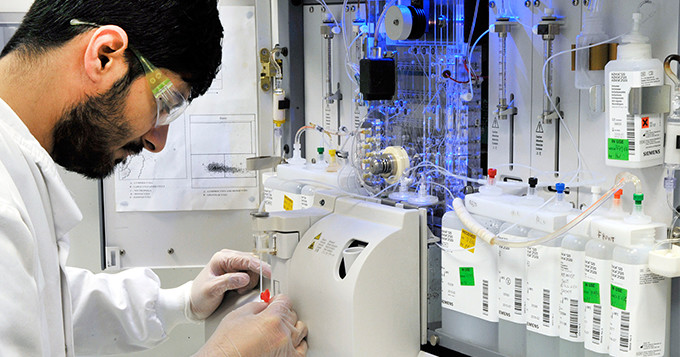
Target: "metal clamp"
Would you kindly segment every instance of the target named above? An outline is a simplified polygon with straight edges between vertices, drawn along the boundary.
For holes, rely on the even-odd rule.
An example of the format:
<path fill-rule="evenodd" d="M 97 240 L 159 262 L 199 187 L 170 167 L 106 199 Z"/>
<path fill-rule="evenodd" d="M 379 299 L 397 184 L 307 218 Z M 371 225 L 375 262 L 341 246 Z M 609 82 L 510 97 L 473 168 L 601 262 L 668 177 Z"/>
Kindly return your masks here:
<path fill-rule="evenodd" d="M 631 115 L 638 115 L 654 113 L 670 113 L 670 99 L 671 87 L 668 85 L 660 85 L 660 86 L 632 88 L 630 90 L 628 98 L 628 113 Z"/>
<path fill-rule="evenodd" d="M 507 36 L 508 33 L 511 32 L 512 27 L 518 24 L 510 19 L 511 18 L 502 17 L 496 19 L 498 20 L 494 23 L 493 28 L 493 33 L 497 33 L 501 36 Z"/>
<path fill-rule="evenodd" d="M 539 23 L 535 26 L 534 31 L 535 34 L 542 36 L 543 40 L 554 40 L 555 36 L 560 34 L 560 27 L 563 23 L 563 21 L 560 21 L 558 17 L 554 16 L 544 16 Z"/>

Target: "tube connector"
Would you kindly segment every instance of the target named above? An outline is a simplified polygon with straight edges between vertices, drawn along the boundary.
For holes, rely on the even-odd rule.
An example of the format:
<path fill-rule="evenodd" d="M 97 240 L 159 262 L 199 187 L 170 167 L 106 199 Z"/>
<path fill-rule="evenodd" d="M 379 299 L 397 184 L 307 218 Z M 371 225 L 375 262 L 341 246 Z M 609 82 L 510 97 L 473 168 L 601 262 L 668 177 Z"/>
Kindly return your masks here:
<path fill-rule="evenodd" d="M 630 216 L 627 217 L 623 220 L 627 223 L 636 224 L 647 224 L 651 222 L 651 217 L 644 214 L 642 202 L 643 202 L 644 196 L 642 193 L 636 193 L 633 195 L 634 205 L 633 210 Z"/>
<path fill-rule="evenodd" d="M 555 183 L 556 195 L 556 201 L 548 207 L 549 210 L 555 212 L 565 212 L 569 211 L 573 208 L 570 203 L 566 201 L 565 194 L 565 189 L 566 187 L 564 183 Z"/>
<path fill-rule="evenodd" d="M 488 169 L 487 185 L 482 186 L 479 188 L 479 192 L 484 195 L 489 195 L 498 196 L 503 193 L 501 188 L 496 186 L 495 183 L 496 182 L 495 178 L 497 174 L 497 170 L 493 168 Z"/>
<path fill-rule="evenodd" d="M 540 197 L 536 194 L 536 188 L 539 180 L 535 177 L 530 177 L 528 180 L 529 187 L 526 195 L 519 200 L 522 205 L 533 206 L 539 206 L 544 203 L 544 199 Z"/>
<path fill-rule="evenodd" d="M 617 187 L 620 183 L 622 185 L 621 186 L 626 183 L 630 183 L 634 184 L 635 188 L 635 193 L 642 193 L 642 187 L 641 180 L 636 176 L 629 172 L 622 172 L 617 175 L 615 179 Z"/>
<path fill-rule="evenodd" d="M 407 200 L 408 203 L 419 206 L 427 206 L 435 204 L 439 202 L 438 196 L 429 195 L 428 191 L 429 191 L 426 183 L 424 179 L 420 183 L 416 196 L 412 197 Z"/>
<path fill-rule="evenodd" d="M 306 164 L 306 160 L 305 159 L 301 157 L 301 144 L 299 143 L 294 143 L 293 146 L 293 157 L 288 160 L 287 160 L 289 164 L 293 165 L 302 166 Z"/>

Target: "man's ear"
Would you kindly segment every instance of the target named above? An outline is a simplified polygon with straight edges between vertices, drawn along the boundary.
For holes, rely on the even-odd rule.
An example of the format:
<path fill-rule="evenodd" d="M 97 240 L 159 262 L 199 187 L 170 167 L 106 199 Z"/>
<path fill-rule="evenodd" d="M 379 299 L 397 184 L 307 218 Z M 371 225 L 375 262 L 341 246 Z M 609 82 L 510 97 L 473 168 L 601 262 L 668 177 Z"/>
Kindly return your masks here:
<path fill-rule="evenodd" d="M 128 38 L 126 32 L 120 27 L 113 25 L 100 26 L 95 30 L 86 48 L 84 56 L 84 68 L 87 75 L 93 82 L 109 81 L 108 77 L 113 79 L 112 83 L 126 73 L 127 69 L 124 53 L 128 46 Z"/>

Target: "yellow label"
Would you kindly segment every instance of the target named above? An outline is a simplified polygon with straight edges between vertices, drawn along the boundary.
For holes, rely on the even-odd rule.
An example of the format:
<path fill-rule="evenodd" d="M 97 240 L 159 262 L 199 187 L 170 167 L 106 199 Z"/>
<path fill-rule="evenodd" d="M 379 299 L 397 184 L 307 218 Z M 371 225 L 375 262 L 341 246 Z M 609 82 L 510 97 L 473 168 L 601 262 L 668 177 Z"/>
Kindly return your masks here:
<path fill-rule="evenodd" d="M 284 194 L 283 209 L 287 211 L 293 210 L 293 201 L 292 199 L 285 195 Z"/>
<path fill-rule="evenodd" d="M 465 249 L 472 248 L 472 249 L 467 250 L 474 254 L 474 248 L 473 248 L 476 244 L 476 236 L 473 234 L 463 229 L 461 232 L 460 241 L 460 246 Z"/>
<path fill-rule="evenodd" d="M 321 233 L 320 233 L 313 239 L 315 240 L 319 240 L 321 236 Z"/>
<path fill-rule="evenodd" d="M 313 250 L 314 248 L 314 246 L 316 242 L 314 240 L 308 247 L 309 250 Z"/>

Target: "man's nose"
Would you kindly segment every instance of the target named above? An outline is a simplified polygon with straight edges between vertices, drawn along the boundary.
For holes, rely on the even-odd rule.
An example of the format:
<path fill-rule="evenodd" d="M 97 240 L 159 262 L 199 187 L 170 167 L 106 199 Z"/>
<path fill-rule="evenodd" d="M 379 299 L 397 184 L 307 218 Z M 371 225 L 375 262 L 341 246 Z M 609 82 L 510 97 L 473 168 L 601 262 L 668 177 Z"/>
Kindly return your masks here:
<path fill-rule="evenodd" d="M 143 144 L 146 150 L 155 153 L 162 151 L 166 143 L 169 125 L 165 125 L 153 128 L 146 133 L 142 136 Z"/>

